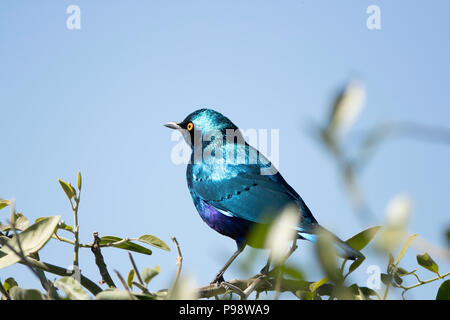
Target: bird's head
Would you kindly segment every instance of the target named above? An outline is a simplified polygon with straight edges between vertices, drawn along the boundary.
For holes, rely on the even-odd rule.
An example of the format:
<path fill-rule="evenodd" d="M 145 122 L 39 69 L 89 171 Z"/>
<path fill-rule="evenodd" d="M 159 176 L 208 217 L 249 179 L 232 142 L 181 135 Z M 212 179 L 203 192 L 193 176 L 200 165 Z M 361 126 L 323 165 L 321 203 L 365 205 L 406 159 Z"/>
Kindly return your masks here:
<path fill-rule="evenodd" d="M 229 119 L 220 113 L 211 109 L 199 109 L 190 114 L 181 122 L 169 122 L 165 124 L 166 127 L 181 131 L 187 143 L 192 146 L 196 139 L 204 139 L 205 136 L 211 137 L 219 133 L 223 135 L 224 138 L 227 133 L 227 129 L 230 129 L 234 131 L 238 131 L 237 126 L 232 123 Z"/>

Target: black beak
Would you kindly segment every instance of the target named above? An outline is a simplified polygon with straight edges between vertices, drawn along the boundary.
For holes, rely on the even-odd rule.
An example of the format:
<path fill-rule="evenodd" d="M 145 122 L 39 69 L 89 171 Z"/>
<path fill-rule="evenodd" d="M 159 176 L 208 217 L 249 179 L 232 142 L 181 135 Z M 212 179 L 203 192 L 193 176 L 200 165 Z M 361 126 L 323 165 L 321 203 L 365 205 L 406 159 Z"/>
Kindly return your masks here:
<path fill-rule="evenodd" d="M 167 122 L 169 123 L 165 123 L 164 126 L 170 128 L 170 129 L 174 129 L 176 130 L 181 129 L 181 127 L 178 123 L 174 122 Z"/>

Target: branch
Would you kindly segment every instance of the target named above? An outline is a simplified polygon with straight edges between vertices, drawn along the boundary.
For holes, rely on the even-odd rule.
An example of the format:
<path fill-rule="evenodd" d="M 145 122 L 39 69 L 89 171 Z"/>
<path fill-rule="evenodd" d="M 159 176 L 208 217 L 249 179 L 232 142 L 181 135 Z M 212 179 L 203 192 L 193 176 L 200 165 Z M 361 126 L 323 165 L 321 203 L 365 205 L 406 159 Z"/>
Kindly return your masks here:
<path fill-rule="evenodd" d="M 176 263 L 177 265 L 177 270 L 175 276 L 170 292 L 175 288 L 178 282 L 180 276 L 182 265 L 182 261 L 183 259 L 182 254 L 180 249 L 179 244 L 176 238 L 175 237 L 171 237 L 172 240 L 175 244 L 177 251 L 178 254 Z"/>
<path fill-rule="evenodd" d="M 54 265 L 47 263 L 28 257 L 27 256 L 26 261 L 19 261 L 20 264 L 29 265 L 38 269 L 44 271 L 57 275 L 62 276 L 69 276 L 67 269 Z M 86 277 L 80 274 L 80 284 L 88 290 L 95 296 L 103 290 L 95 283 Z"/>
<path fill-rule="evenodd" d="M 227 282 L 226 285 L 232 285 L 233 289 L 237 288 L 245 293 L 247 297 L 255 290 L 259 295 L 260 292 L 275 291 L 277 279 L 259 275 L 246 280 L 234 279 Z M 291 292 L 295 295 L 297 291 L 309 291 L 311 282 L 300 280 L 282 279 L 280 281 L 279 292 Z M 209 298 L 226 293 L 227 289 L 220 284 L 214 283 L 197 289 L 197 294 L 198 298 Z"/>
<path fill-rule="evenodd" d="M 102 277 L 102 283 L 106 283 L 110 287 L 116 287 L 111 277 L 108 272 L 107 267 L 104 261 L 104 259 L 101 253 L 100 245 L 99 244 L 101 239 L 98 236 L 98 232 L 94 232 L 93 237 L 94 235 L 94 242 L 91 248 L 91 250 L 94 254 L 95 258 L 95 262 L 99 269 L 100 273 Z"/>

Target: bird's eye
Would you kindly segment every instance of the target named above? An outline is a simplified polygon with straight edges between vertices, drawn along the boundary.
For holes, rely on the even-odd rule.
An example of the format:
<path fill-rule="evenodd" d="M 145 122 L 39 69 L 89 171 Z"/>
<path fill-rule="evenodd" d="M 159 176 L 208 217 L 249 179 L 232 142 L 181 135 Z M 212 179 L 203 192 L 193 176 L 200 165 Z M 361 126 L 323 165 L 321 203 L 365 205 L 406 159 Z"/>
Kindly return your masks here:
<path fill-rule="evenodd" d="M 187 125 L 187 130 L 190 131 L 192 130 L 194 126 L 192 122 L 189 122 Z"/>

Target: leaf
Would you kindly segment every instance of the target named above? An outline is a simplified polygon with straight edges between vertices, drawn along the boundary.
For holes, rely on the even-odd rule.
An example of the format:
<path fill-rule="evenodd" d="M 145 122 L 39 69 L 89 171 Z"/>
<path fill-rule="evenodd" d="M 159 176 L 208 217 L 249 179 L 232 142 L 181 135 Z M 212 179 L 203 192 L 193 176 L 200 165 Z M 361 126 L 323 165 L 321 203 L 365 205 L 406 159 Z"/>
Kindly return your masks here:
<path fill-rule="evenodd" d="M 18 244 L 19 240 L 24 254 L 26 256 L 39 250 L 46 244 L 53 234 L 61 216 L 53 216 L 51 217 L 43 218 L 20 233 L 7 241 L 6 243 L 19 253 L 20 250 Z M 0 250 L 0 269 L 11 265 L 21 260 L 22 259 L 5 245 Z"/>
<path fill-rule="evenodd" d="M 153 246 L 167 251 L 170 251 L 170 249 L 165 242 L 164 242 L 158 238 L 152 235 L 143 235 L 137 239 L 142 242 Z"/>
<path fill-rule="evenodd" d="M 386 274 L 382 273 L 380 277 L 382 282 L 386 285 L 389 285 L 392 281 L 392 275 L 388 274 Z"/>
<path fill-rule="evenodd" d="M 16 230 L 18 230 L 22 231 L 29 227 L 29 221 L 23 214 L 19 213 L 15 213 L 14 216 L 15 226 Z M 12 230 L 12 225 L 2 225 L 0 222 L 0 231 L 8 231 Z"/>
<path fill-rule="evenodd" d="M 133 281 L 135 276 L 135 270 L 133 269 L 131 269 L 128 275 L 127 279 L 127 283 L 130 289 L 133 285 Z"/>
<path fill-rule="evenodd" d="M 326 275 L 333 283 L 338 284 L 342 283 L 343 279 L 342 275 L 337 267 L 337 261 L 336 250 L 333 244 L 334 239 L 332 237 L 328 232 L 319 232 L 318 235 L 316 245 L 316 252 L 321 266 Z"/>
<path fill-rule="evenodd" d="M 396 260 L 394 264 L 397 266 L 398 264 L 401 260 L 409 248 L 414 239 L 417 237 L 417 234 L 413 234 L 407 239 Z"/>
<path fill-rule="evenodd" d="M 300 268 L 292 266 L 287 265 L 283 265 L 282 267 L 281 265 L 282 271 L 282 273 L 287 275 L 298 280 L 302 280 L 305 278 L 300 270 Z"/>
<path fill-rule="evenodd" d="M 15 286 L 10 290 L 9 295 L 12 300 L 45 300 L 46 298 L 39 290 L 33 289 L 25 289 Z"/>
<path fill-rule="evenodd" d="M 398 266 L 396 274 L 401 277 L 409 275 L 415 273 L 417 270 L 418 269 L 411 271 L 410 272 L 403 268 L 399 267 Z"/>
<path fill-rule="evenodd" d="M 394 281 L 399 285 L 401 285 L 403 281 L 401 277 L 396 273 L 394 275 Z"/>
<path fill-rule="evenodd" d="M 417 261 L 419 265 L 425 268 L 430 271 L 436 273 L 438 276 L 439 274 L 439 268 L 438 266 L 428 253 L 426 253 L 422 255 L 418 254 L 417 257 Z"/>
<path fill-rule="evenodd" d="M 310 291 L 313 292 L 315 291 L 320 287 L 325 284 L 328 280 L 328 279 L 329 278 L 325 277 L 320 280 L 311 284 L 310 287 Z"/>
<path fill-rule="evenodd" d="M 82 179 L 81 174 L 82 173 L 78 172 L 77 183 L 77 187 L 79 191 L 81 191 L 82 185 Z"/>
<path fill-rule="evenodd" d="M 441 285 L 438 291 L 436 298 L 436 300 L 450 300 L 450 280 L 445 280 Z"/>
<path fill-rule="evenodd" d="M 351 289 L 353 295 L 354 294 L 356 296 L 362 295 L 363 297 L 361 298 L 366 299 L 372 296 L 379 296 L 377 292 L 367 287 L 360 287 L 356 284 L 352 284 L 349 288 Z"/>
<path fill-rule="evenodd" d="M 365 258 L 366 257 L 362 258 L 356 260 L 350 265 L 348 274 L 352 273 L 355 270 L 364 262 Z"/>
<path fill-rule="evenodd" d="M 332 111 L 330 115 L 328 129 L 334 131 L 338 129 L 344 132 L 350 128 L 357 118 L 362 110 L 366 98 L 366 94 L 364 86 L 360 82 L 352 81 L 343 89 L 335 99 Z"/>
<path fill-rule="evenodd" d="M 0 200 L 0 210 L 10 205 L 11 202 L 8 200 Z"/>
<path fill-rule="evenodd" d="M 16 286 L 18 286 L 18 284 L 13 277 L 8 277 L 4 282 L 3 286 L 7 293 L 9 293 L 10 289 Z"/>
<path fill-rule="evenodd" d="M 55 287 L 56 287 L 61 290 L 65 293 L 68 299 L 73 300 L 89 300 L 90 298 L 89 294 L 88 294 L 79 282 L 75 279 L 72 277 L 66 276 L 56 280 L 54 283 Z"/>
<path fill-rule="evenodd" d="M 142 280 L 148 285 L 148 284 L 154 277 L 160 273 L 160 266 L 156 266 L 155 268 L 145 268 L 141 273 Z"/>
<path fill-rule="evenodd" d="M 103 291 L 96 295 L 95 299 L 98 300 L 129 300 L 130 298 L 127 291 L 114 288 L 110 288 Z"/>
<path fill-rule="evenodd" d="M 354 249 L 359 251 L 361 250 L 368 245 L 368 244 L 373 238 L 381 227 L 380 226 L 376 226 L 367 229 L 357 234 L 351 238 L 346 241 L 344 241 Z"/>
<path fill-rule="evenodd" d="M 113 245 L 113 248 L 114 247 L 127 250 L 144 254 L 151 255 L 152 251 L 149 249 L 134 243 L 130 241 L 128 241 L 118 245 Z M 102 237 L 101 238 L 100 245 L 103 245 L 120 241 L 124 240 L 123 239 L 118 237 L 112 236 L 104 236 Z"/>
<path fill-rule="evenodd" d="M 57 228 L 63 230 L 70 231 L 68 232 L 73 232 L 73 227 L 69 225 L 67 225 L 62 221 L 58 224 Z"/>
<path fill-rule="evenodd" d="M 65 182 L 60 179 L 58 179 L 59 182 L 62 188 L 66 195 L 69 199 L 70 200 L 75 197 L 76 194 L 74 188 L 69 184 Z"/>

